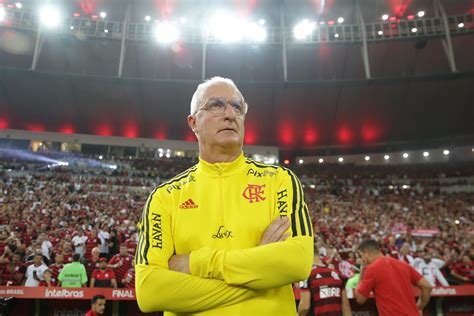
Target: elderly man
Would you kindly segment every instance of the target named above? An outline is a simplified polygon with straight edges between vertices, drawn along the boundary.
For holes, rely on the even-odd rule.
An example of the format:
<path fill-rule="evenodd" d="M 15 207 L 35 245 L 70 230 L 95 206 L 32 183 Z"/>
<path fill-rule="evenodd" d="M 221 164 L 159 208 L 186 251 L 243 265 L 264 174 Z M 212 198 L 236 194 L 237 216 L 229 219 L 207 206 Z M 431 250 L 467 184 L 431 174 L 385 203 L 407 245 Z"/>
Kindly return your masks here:
<path fill-rule="evenodd" d="M 311 270 L 313 254 L 313 238 L 312 227 L 300 182 L 293 172 L 285 168 L 263 164 L 243 156 L 244 123 L 248 106 L 239 90 L 231 80 L 215 77 L 199 85 L 192 99 L 188 124 L 198 138 L 200 159 L 198 164 L 156 188 L 151 194 L 145 206 L 140 223 L 140 236 L 136 257 L 136 291 L 139 306 L 143 312 L 165 311 L 165 315 L 178 315 L 189 313 L 196 315 L 295 315 L 296 309 L 291 284 L 307 278 Z"/>

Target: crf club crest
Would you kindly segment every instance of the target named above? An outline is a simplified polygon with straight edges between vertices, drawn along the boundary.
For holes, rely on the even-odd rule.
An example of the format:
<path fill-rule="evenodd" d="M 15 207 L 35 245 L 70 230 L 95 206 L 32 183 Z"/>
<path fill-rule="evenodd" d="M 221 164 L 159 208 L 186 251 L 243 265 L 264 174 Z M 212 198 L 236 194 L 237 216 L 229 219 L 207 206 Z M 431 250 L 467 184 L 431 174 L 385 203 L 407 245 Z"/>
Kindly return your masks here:
<path fill-rule="evenodd" d="M 265 193 L 264 189 L 265 185 L 262 185 L 248 184 L 246 188 L 244 190 L 242 194 L 242 195 L 245 199 L 249 200 L 249 203 L 260 202 L 265 200 L 266 198 L 264 195 Z"/>

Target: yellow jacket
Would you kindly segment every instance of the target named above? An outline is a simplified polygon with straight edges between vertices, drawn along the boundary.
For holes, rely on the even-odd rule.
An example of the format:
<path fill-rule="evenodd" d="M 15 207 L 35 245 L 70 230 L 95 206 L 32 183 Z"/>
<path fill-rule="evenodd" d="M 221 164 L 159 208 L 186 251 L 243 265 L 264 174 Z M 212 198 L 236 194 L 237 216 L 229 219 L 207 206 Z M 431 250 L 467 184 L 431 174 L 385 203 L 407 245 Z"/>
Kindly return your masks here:
<path fill-rule="evenodd" d="M 313 259 L 313 236 L 312 227 L 300 182 L 293 172 L 285 168 L 260 163 L 244 157 L 242 153 L 234 162 L 211 164 L 201 160 L 196 165 L 155 189 L 148 198 L 139 226 L 140 237 L 135 260 L 136 268 L 136 294 L 140 309 L 145 312 L 166 311 L 165 315 L 294 315 L 296 311 L 291 283 L 307 279 L 310 273 Z M 288 216 L 290 220 L 290 236 L 287 241 L 258 246 L 264 231 L 277 216 Z M 168 270 L 168 260 L 174 254 L 190 254 L 190 268 L 192 275 Z"/>

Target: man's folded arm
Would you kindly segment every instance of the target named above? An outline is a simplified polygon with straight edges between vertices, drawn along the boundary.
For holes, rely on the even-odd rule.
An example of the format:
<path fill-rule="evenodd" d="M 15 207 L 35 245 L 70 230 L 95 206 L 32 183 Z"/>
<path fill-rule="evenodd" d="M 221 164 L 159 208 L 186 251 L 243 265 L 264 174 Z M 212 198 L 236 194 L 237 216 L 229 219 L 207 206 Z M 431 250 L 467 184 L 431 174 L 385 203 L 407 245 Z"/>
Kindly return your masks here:
<path fill-rule="evenodd" d="M 311 271 L 314 245 L 312 225 L 304 199 L 301 185 L 298 179 L 290 170 L 279 168 L 279 175 L 275 197 L 275 217 L 289 218 L 290 226 L 288 232 L 290 237 L 285 241 L 273 243 L 242 250 L 231 250 L 204 248 L 191 252 L 189 262 L 191 274 L 199 277 L 224 280 L 228 284 L 244 286 L 253 289 L 266 289 L 278 287 L 302 280 L 307 279 Z"/>

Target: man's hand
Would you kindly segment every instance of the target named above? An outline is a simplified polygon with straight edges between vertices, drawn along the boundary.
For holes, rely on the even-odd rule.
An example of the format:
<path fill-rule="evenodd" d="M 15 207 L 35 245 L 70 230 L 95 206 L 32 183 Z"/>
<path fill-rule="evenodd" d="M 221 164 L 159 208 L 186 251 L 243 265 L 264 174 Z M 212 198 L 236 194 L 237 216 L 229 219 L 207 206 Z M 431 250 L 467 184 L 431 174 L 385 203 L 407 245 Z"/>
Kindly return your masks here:
<path fill-rule="evenodd" d="M 289 237 L 289 233 L 284 233 L 290 226 L 290 222 L 287 216 L 282 218 L 278 217 L 270 224 L 264 233 L 259 244 L 259 246 L 282 241 Z"/>
<path fill-rule="evenodd" d="M 169 270 L 190 274 L 191 274 L 190 270 L 189 261 L 189 255 L 173 255 L 170 259 L 168 263 L 169 266 Z"/>

